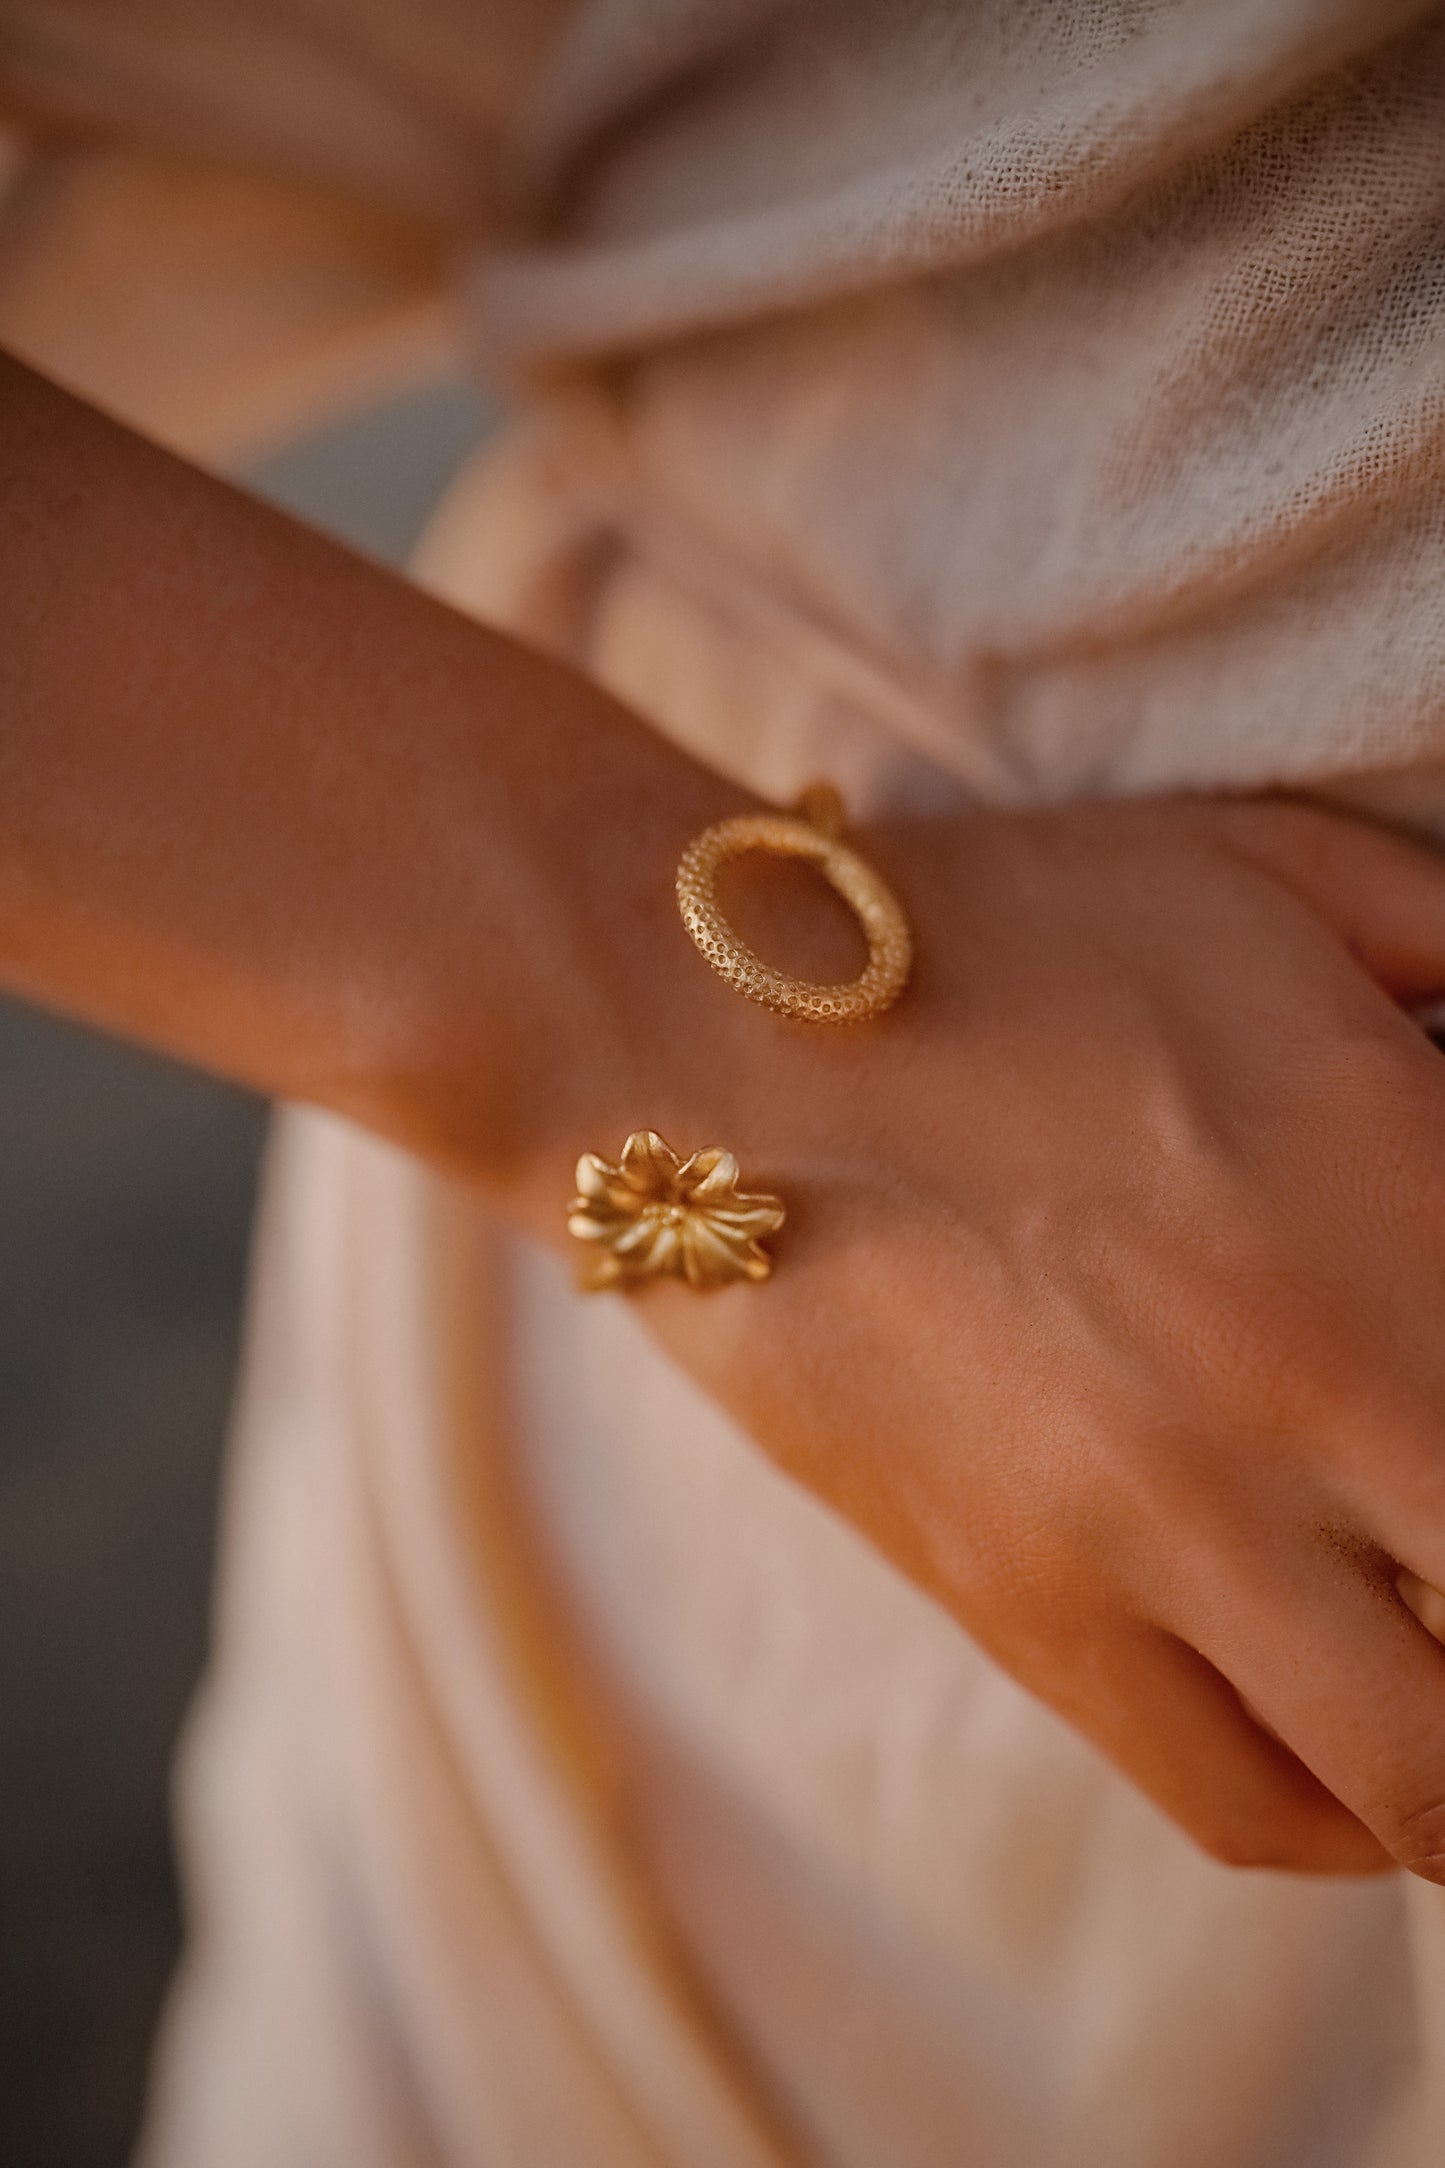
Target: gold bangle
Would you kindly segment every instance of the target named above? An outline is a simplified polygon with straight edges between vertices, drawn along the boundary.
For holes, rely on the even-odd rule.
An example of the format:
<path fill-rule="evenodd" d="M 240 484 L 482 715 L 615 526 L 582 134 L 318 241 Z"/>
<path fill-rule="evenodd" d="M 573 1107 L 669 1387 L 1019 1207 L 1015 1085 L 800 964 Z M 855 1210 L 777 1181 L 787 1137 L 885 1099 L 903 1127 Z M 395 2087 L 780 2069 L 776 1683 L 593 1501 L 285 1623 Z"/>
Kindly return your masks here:
<path fill-rule="evenodd" d="M 678 1278 L 697 1291 L 712 1291 L 738 1281 L 762 1281 L 770 1275 L 773 1263 L 760 1241 L 783 1225 L 784 1209 L 777 1197 L 741 1193 L 737 1161 L 719 1146 L 695 1153 L 684 1162 L 655 1131 L 637 1131 L 628 1137 L 617 1165 L 589 1151 L 580 1158 L 567 1228 L 590 1252 L 580 1279 L 588 1292 L 628 1286 L 652 1278 Z"/>
<path fill-rule="evenodd" d="M 829 1024 L 862 1021 L 885 1011 L 904 989 L 911 967 L 912 945 L 908 921 L 890 888 L 864 859 L 840 840 L 841 802 L 831 786 L 820 785 L 805 793 L 796 814 L 762 813 L 736 816 L 708 826 L 686 849 L 677 868 L 676 893 L 684 927 L 708 964 L 742 995 L 778 1014 Z M 810 860 L 854 911 L 868 944 L 869 962 L 856 980 L 823 985 L 790 976 L 765 963 L 733 929 L 715 898 L 715 874 L 724 863 L 753 849 Z"/>

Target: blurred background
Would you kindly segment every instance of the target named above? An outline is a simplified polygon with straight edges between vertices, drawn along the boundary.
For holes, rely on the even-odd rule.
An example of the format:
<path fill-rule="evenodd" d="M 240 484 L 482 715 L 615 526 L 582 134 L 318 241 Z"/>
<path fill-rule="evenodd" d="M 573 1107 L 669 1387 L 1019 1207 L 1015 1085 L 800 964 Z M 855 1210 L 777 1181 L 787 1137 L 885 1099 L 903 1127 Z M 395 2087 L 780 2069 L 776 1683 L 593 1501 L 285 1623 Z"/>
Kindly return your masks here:
<path fill-rule="evenodd" d="M 0 1921 L 0 2162 L 19 2168 L 122 2168 L 137 2125 L 148 2046 L 181 1933 L 166 1801 L 172 1749 L 205 1653 L 218 1478 L 240 1333 L 249 1227 L 267 1109 L 245 1095 L 17 1005 L 0 1003 Z M 453 472 L 489 426 L 487 410 L 465 385 L 439 384 L 353 416 L 287 448 L 241 477 L 252 487 L 372 555 L 401 564 Z"/>

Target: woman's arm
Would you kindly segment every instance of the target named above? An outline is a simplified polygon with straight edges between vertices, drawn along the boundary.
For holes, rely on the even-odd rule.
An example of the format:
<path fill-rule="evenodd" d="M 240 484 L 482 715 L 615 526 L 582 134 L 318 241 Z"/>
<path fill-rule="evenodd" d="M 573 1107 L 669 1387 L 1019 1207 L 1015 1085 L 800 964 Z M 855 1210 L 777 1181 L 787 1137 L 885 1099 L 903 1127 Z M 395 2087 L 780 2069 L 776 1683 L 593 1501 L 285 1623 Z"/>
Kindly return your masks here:
<path fill-rule="evenodd" d="M 0 359 L 0 983 L 271 1092 L 320 1102 L 499 1182 L 551 1142 L 562 1157 L 640 1119 L 677 1120 L 699 1057 L 700 972 L 672 911 L 670 869 L 691 832 L 746 801 L 574 673 L 472 622 L 285 517 L 179 462 L 14 363 Z"/>
<path fill-rule="evenodd" d="M 1398 1598 L 1398 1568 L 1445 1588 L 1445 1066 L 1397 1004 L 1445 989 L 1445 868 L 1413 845 L 1305 807 L 1161 803 L 917 825 L 866 839 L 913 913 L 919 956 L 907 997 L 874 1027 L 830 1032 L 761 1014 L 713 981 L 676 924 L 670 874 L 684 839 L 743 799 L 579 680 L 156 452 L 18 370 L 0 374 L 0 980 L 267 1089 L 334 1106 L 479 1179 L 525 1223 L 558 1240 L 576 1152 L 654 1124 L 687 1149 L 722 1141 L 790 1206 L 776 1279 L 707 1297 L 660 1285 L 640 1300 L 647 1323 L 779 1464 L 825 1499 L 1220 1857 L 1329 1871 L 1402 1863 L 1445 1882 L 1445 1653 Z M 812 904 L 794 887 L 763 938 L 781 943 Z M 821 963 L 837 928 L 809 921 Z"/>

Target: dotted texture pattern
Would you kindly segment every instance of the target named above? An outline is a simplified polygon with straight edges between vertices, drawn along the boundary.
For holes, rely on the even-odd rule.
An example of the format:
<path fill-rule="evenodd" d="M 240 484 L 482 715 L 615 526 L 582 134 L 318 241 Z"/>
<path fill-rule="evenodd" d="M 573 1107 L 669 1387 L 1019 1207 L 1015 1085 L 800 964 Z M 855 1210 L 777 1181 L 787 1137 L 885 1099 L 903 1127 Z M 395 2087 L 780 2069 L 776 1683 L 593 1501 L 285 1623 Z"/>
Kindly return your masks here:
<path fill-rule="evenodd" d="M 854 1023 L 882 1013 L 896 1000 L 907 982 L 912 960 L 911 935 L 901 906 L 880 876 L 856 852 L 800 817 L 777 814 L 740 815 L 709 826 L 684 852 L 677 871 L 677 897 L 684 926 L 705 959 L 720 976 L 745 997 L 776 1013 L 821 1023 Z M 854 981 L 820 985 L 785 974 L 763 961 L 733 929 L 716 900 L 714 884 L 718 868 L 727 861 L 755 850 L 810 860 L 856 914 L 868 945 L 869 963 Z"/>

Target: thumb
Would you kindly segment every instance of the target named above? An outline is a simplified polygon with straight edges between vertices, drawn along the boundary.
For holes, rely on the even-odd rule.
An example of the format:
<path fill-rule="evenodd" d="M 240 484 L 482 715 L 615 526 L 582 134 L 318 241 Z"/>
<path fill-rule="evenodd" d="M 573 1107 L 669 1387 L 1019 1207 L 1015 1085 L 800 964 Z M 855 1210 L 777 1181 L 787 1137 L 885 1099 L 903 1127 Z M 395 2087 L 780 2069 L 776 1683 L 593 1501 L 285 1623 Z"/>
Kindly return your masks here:
<path fill-rule="evenodd" d="M 1257 801 L 1218 806 L 1222 842 L 1285 884 L 1339 935 L 1386 992 L 1404 1005 L 1423 1012 L 1445 999 L 1445 852 L 1358 817 L 1302 802 Z"/>

